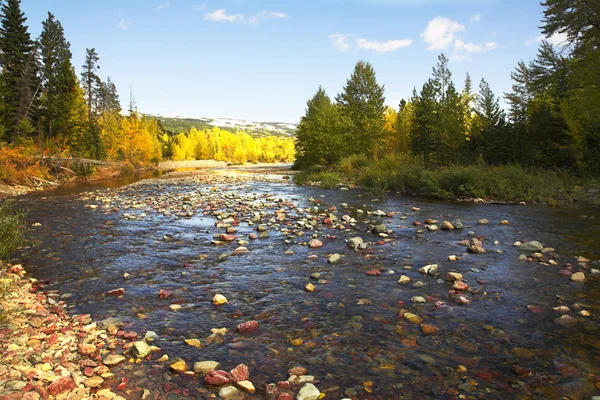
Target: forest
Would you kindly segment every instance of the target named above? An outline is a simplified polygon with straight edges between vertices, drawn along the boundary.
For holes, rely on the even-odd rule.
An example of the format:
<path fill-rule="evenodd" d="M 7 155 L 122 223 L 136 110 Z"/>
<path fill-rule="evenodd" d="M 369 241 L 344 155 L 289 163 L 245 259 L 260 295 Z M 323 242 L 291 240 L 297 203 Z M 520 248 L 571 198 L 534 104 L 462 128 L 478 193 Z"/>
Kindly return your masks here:
<path fill-rule="evenodd" d="M 359 61 L 341 93 L 333 101 L 321 87 L 308 102 L 305 115 L 301 120 L 296 137 L 296 167 L 309 172 L 299 177 L 299 181 L 316 180 L 335 185 L 341 176 L 351 177 L 355 175 L 362 184 L 380 189 L 413 192 L 440 197 L 498 196 L 506 200 L 516 200 L 519 196 L 541 201 L 544 196 L 568 196 L 569 186 L 580 180 L 592 183 L 600 174 L 600 5 L 588 6 L 582 1 L 547 0 L 544 4 L 543 32 L 546 37 L 566 33 L 567 41 L 557 46 L 543 40 L 535 58 L 529 62 L 520 61 L 511 74 L 512 92 L 504 94 L 509 109 L 501 107 L 499 98 L 483 78 L 479 83 L 477 92 L 468 73 L 460 90 L 454 82 L 447 57 L 441 54 L 429 80 L 395 109 L 385 106 L 384 87 L 377 82 L 374 68 L 367 62 Z M 491 184 L 483 181 L 496 175 L 499 180 Z M 509 186 L 522 185 L 520 190 Z M 527 192 L 538 189 L 539 193 Z"/>
<path fill-rule="evenodd" d="M 164 158 L 179 160 L 208 158 L 237 163 L 258 162 L 292 161 L 294 157 L 293 139 L 269 138 L 254 139 L 242 132 L 230 132 L 218 129 L 198 131 L 192 128 L 187 134 L 169 135 L 158 119 L 140 114 L 131 99 L 127 113 L 123 113 L 116 86 L 108 76 L 104 81 L 99 75 L 100 58 L 95 48 L 87 48 L 79 77 L 75 72 L 70 45 L 60 22 L 50 11 L 42 26 L 41 34 L 34 40 L 28 31 L 27 19 L 21 9 L 20 0 L 6 0 L 0 7 L 0 65 L 2 69 L 0 76 L 0 182 L 27 184 L 30 177 L 47 178 L 48 168 L 39 161 L 44 156 L 74 157 L 121 162 L 132 167 L 155 165 Z"/>

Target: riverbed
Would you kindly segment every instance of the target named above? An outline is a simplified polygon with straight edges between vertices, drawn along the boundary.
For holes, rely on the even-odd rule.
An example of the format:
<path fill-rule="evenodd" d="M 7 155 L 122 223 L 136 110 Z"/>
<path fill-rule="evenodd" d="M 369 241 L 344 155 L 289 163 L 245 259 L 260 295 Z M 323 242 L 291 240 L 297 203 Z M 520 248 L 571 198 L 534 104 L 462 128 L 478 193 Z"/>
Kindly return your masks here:
<path fill-rule="evenodd" d="M 150 389 L 159 398 L 208 398 L 219 391 L 203 385 L 201 378 L 171 373 L 167 363 L 157 362 L 162 355 L 189 363 L 214 359 L 227 371 L 241 363 L 248 365 L 252 382 L 257 388 L 288 379 L 288 369 L 302 365 L 315 380 L 315 385 L 330 399 L 454 399 L 558 398 L 587 399 L 600 394 L 600 280 L 595 272 L 600 254 L 600 210 L 439 202 L 391 195 L 381 201 L 358 189 L 341 188 L 333 190 L 294 186 L 283 171 L 244 171 L 228 168 L 184 176 L 152 177 L 134 182 L 104 182 L 101 187 L 78 186 L 19 197 L 18 205 L 27 208 L 33 244 L 22 253 L 23 265 L 37 279 L 48 282 L 47 289 L 69 294 L 69 313 L 90 314 L 96 321 L 114 316 L 142 337 L 148 331 L 156 332 L 159 351 L 142 363 L 121 366 L 131 385 Z M 545 248 L 543 253 L 523 252 L 513 244 L 537 240 Z M 256 319 L 260 328 L 246 336 L 236 331 L 237 324 Z M 445 278 L 448 272 L 460 273 L 467 288 L 458 289 Z M 461 221 L 465 228 L 446 231 L 439 229 L 443 221 Z M 477 239 L 486 253 L 473 255 L 465 250 Z M 422 274 L 419 268 L 436 263 L 439 273 Z M 228 303 L 217 306 L 211 302 L 216 293 L 227 297 Z M 348 240 L 359 236 L 365 244 L 353 250 Z M 584 283 L 570 280 L 575 272 L 585 273 Z M 106 296 L 107 291 L 124 288 L 123 296 Z M 322 247 L 308 248 L 311 238 L 322 242 Z M 201 347 L 190 346 L 185 339 L 199 339 Z M 247 398 L 268 398 L 261 390 Z M 119 382 L 106 381 L 105 387 L 115 388 Z M 341 256 L 338 262 L 329 263 L 333 254 Z M 213 334 L 214 329 L 226 328 L 225 334 Z M 384 224 L 386 228 L 374 234 L 374 227 Z"/>

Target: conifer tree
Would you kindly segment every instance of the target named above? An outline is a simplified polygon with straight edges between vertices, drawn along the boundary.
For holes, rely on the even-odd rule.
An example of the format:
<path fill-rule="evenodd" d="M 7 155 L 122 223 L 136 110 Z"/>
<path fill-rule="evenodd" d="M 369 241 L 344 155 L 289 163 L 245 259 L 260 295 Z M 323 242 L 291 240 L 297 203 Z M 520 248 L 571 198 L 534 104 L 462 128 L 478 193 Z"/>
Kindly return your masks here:
<path fill-rule="evenodd" d="M 30 117 L 38 88 L 37 65 L 35 47 L 27 28 L 25 16 L 20 7 L 20 0 L 9 0 L 0 7 L 0 62 L 3 72 L 0 76 L 0 94 L 2 98 L 3 108 L 2 120 L 5 131 L 4 138 L 13 144 L 18 138 L 33 132 L 33 125 Z"/>
<path fill-rule="evenodd" d="M 383 142 L 385 135 L 385 108 L 384 85 L 378 85 L 373 67 L 369 62 L 359 61 L 356 65 L 354 71 L 344 87 L 342 92 L 336 97 L 343 123 L 347 125 L 345 135 L 345 142 L 350 154 L 364 153 L 373 156 L 383 154 Z"/>
<path fill-rule="evenodd" d="M 85 91 L 85 96 L 87 103 L 88 117 L 91 121 L 96 116 L 94 115 L 97 103 L 98 89 L 101 83 L 101 81 L 96 71 L 101 68 L 98 65 L 99 58 L 95 48 L 88 48 L 86 51 L 86 56 L 81 75 L 83 84 Z"/>

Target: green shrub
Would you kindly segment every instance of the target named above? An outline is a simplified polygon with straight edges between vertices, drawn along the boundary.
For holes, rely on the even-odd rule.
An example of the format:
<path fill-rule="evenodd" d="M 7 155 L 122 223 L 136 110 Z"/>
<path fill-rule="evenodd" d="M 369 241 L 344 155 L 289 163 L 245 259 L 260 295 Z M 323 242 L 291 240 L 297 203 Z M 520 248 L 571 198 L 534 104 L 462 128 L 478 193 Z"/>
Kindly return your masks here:
<path fill-rule="evenodd" d="M 0 261 L 5 260 L 18 248 L 23 244 L 25 231 L 24 222 L 25 212 L 21 211 L 14 211 L 12 207 L 12 201 L 9 200 L 0 201 Z"/>

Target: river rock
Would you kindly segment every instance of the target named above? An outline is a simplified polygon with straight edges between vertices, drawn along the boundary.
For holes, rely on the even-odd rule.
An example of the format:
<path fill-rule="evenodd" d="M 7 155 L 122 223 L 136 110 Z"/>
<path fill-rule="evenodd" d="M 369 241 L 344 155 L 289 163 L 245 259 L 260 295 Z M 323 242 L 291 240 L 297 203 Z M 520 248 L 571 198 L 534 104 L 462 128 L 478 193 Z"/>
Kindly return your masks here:
<path fill-rule="evenodd" d="M 308 247 L 313 249 L 322 247 L 323 246 L 323 242 L 317 239 L 313 239 L 309 241 L 308 246 Z"/>
<path fill-rule="evenodd" d="M 310 383 L 306 383 L 300 390 L 296 398 L 296 400 L 318 400 L 320 395 L 320 391 L 312 384 Z"/>
<path fill-rule="evenodd" d="M 174 363 L 170 365 L 170 369 L 175 372 L 179 373 L 183 373 L 187 371 L 188 369 L 188 367 L 185 361 L 183 360 L 179 360 Z"/>
<path fill-rule="evenodd" d="M 250 381 L 246 380 L 242 381 L 240 381 L 236 383 L 235 382 L 235 386 L 246 392 L 253 394 L 256 390 L 254 386 Z"/>
<path fill-rule="evenodd" d="M 51 396 L 56 396 L 67 391 L 70 391 L 74 389 L 75 385 L 74 381 L 69 377 L 60 377 L 52 382 L 47 389 L 48 394 L 53 395 Z"/>
<path fill-rule="evenodd" d="M 361 247 L 364 243 L 363 239 L 359 237 L 355 237 L 348 240 L 348 246 L 354 249 Z"/>
<path fill-rule="evenodd" d="M 523 243 L 519 246 L 519 250 L 529 252 L 538 252 L 542 251 L 544 247 L 543 248 L 542 244 L 537 241 L 531 241 L 529 242 Z"/>
<path fill-rule="evenodd" d="M 487 225 L 489 224 L 489 220 L 485 219 L 481 219 L 478 221 L 478 225 Z"/>
<path fill-rule="evenodd" d="M 101 385 L 104 381 L 100 376 L 94 376 L 84 381 L 84 385 L 90 388 L 95 388 Z"/>
<path fill-rule="evenodd" d="M 406 284 L 410 282 L 412 280 L 407 276 L 402 274 L 398 281 L 399 284 Z"/>
<path fill-rule="evenodd" d="M 249 371 L 248 367 L 244 364 L 240 364 L 233 369 L 232 369 L 228 375 L 228 378 L 231 382 L 236 383 L 242 381 L 247 381 L 249 378 Z"/>
<path fill-rule="evenodd" d="M 424 274 L 431 275 L 435 275 L 439 272 L 438 271 L 439 266 L 436 264 L 430 264 L 432 265 L 427 265 L 419 269 L 419 272 Z"/>
<path fill-rule="evenodd" d="M 305 291 L 310 293 L 315 291 L 315 285 L 311 283 L 307 283 L 304 287 L 304 289 Z"/>
<path fill-rule="evenodd" d="M 447 221 L 443 221 L 440 226 L 441 230 L 446 231 L 456 230 L 453 224 L 451 222 Z"/>
<path fill-rule="evenodd" d="M 448 272 L 446 275 L 445 280 L 448 282 L 452 282 L 460 280 L 462 280 L 463 277 L 462 274 L 454 272 Z"/>
<path fill-rule="evenodd" d="M 372 232 L 379 234 L 382 233 L 387 233 L 387 229 L 386 225 L 382 224 L 380 224 L 373 227 Z"/>
<path fill-rule="evenodd" d="M 573 274 L 570 276 L 571 281 L 578 282 L 584 282 L 586 279 L 585 274 L 582 272 L 577 272 Z"/>
<path fill-rule="evenodd" d="M 482 254 L 486 253 L 485 249 L 480 245 L 474 244 L 472 244 L 467 247 L 467 251 L 472 254 Z"/>
<path fill-rule="evenodd" d="M 195 362 L 194 365 L 194 372 L 201 376 L 204 376 L 210 372 L 216 370 L 220 365 L 221 364 L 215 361 L 201 361 L 199 362 Z"/>
<path fill-rule="evenodd" d="M 136 341 L 131 348 L 131 350 L 132 354 L 135 358 L 142 359 L 148 356 L 151 352 L 152 351 L 149 345 L 144 341 Z"/>
<path fill-rule="evenodd" d="M 253 320 L 238 324 L 236 328 L 237 328 L 238 332 L 242 334 L 246 334 L 256 330 L 259 326 L 258 322 L 254 320 Z"/>
<path fill-rule="evenodd" d="M 460 280 L 456 280 L 453 285 L 452 289 L 456 291 L 465 291 L 469 289 L 469 285 L 466 283 Z"/>
<path fill-rule="evenodd" d="M 230 383 L 230 382 L 227 376 L 229 374 L 225 371 L 219 370 L 212 370 L 214 371 L 209 371 L 206 375 L 204 379 L 204 384 L 212 386 L 222 386 Z"/>
<path fill-rule="evenodd" d="M 220 389 L 219 393 L 219 397 L 223 399 L 224 400 L 243 400 L 245 397 L 244 393 L 238 390 L 236 387 L 232 386 L 227 386 Z"/>
<path fill-rule="evenodd" d="M 109 355 L 103 359 L 103 364 L 109 367 L 115 366 L 116 365 L 126 360 L 125 356 L 112 354 L 110 355 Z"/>
<path fill-rule="evenodd" d="M 328 259 L 328 263 L 332 264 L 339 263 L 341 259 L 341 257 L 340 255 L 336 253 L 337 254 L 332 254 Z"/>
<path fill-rule="evenodd" d="M 200 348 L 202 347 L 200 340 L 196 339 L 185 339 L 184 342 L 191 347 Z"/>
<path fill-rule="evenodd" d="M 213 297 L 212 302 L 212 303 L 216 305 L 220 305 L 228 303 L 228 301 L 224 296 L 220 294 L 217 294 Z"/>
<path fill-rule="evenodd" d="M 420 327 L 424 335 L 431 335 L 437 333 L 439 330 L 439 328 L 429 324 L 421 324 Z"/>
<path fill-rule="evenodd" d="M 460 221 L 462 220 L 457 219 L 457 220 L 452 221 L 452 225 L 458 230 L 460 230 L 464 229 L 464 224 Z"/>
<path fill-rule="evenodd" d="M 117 288 L 119 289 L 114 289 L 107 292 L 106 294 L 110 296 L 121 296 L 124 294 L 125 290 L 124 288 Z"/>

